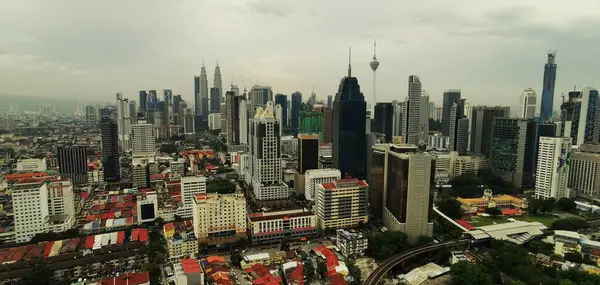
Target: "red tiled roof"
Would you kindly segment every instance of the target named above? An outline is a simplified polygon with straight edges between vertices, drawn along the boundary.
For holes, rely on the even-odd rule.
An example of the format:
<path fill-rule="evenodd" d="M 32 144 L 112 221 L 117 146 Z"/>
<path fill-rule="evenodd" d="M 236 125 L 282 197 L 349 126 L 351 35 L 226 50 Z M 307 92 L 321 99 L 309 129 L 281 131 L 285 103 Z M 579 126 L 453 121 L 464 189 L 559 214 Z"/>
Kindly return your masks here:
<path fill-rule="evenodd" d="M 5 179 L 8 180 L 19 179 L 26 178 L 41 177 L 45 177 L 49 175 L 47 172 L 34 172 L 30 173 L 14 174 L 9 174 L 5 175 Z"/>
<path fill-rule="evenodd" d="M 126 273 L 118 277 L 106 277 L 102 278 L 100 284 L 103 285 L 136 285 L 148 283 L 150 282 L 149 272 L 140 272 L 138 273 Z"/>
<path fill-rule="evenodd" d="M 462 220 L 458 219 L 460 220 L 456 220 L 454 221 L 468 230 L 470 230 L 474 228 L 475 227 L 468 222 L 464 220 Z"/>
<path fill-rule="evenodd" d="M 517 209 L 514 209 L 508 208 L 506 209 L 502 209 L 501 211 L 502 215 L 516 215 L 521 214 L 521 211 Z"/>
<path fill-rule="evenodd" d="M 184 273 L 188 274 L 197 273 L 201 271 L 199 262 L 195 259 L 181 259 L 181 263 Z"/>
<path fill-rule="evenodd" d="M 206 259 L 208 263 L 225 263 L 226 261 L 223 257 L 219 256 L 210 256 L 207 258 Z"/>

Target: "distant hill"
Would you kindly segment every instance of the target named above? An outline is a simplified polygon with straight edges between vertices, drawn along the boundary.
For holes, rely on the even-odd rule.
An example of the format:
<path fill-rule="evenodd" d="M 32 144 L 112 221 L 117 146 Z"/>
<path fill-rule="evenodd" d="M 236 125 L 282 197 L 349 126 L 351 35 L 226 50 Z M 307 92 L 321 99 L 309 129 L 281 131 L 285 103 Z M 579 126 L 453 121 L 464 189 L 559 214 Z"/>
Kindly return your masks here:
<path fill-rule="evenodd" d="M 84 100 L 77 98 L 62 98 L 46 97 L 34 96 L 18 95 L 0 94 L 0 111 L 5 111 L 10 109 L 10 105 L 13 104 L 19 106 L 19 111 L 34 110 L 38 110 L 39 106 L 44 105 L 53 105 L 58 113 L 73 113 L 76 109 L 78 105 L 95 104 L 104 104 L 109 102 L 105 102 L 90 100 Z"/>

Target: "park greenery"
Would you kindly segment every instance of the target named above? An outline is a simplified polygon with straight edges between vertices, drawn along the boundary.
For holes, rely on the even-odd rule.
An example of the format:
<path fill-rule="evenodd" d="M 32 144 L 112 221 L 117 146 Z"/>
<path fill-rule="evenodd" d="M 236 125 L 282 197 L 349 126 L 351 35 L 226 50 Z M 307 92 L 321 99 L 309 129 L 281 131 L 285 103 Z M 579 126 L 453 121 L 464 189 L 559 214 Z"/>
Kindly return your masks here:
<path fill-rule="evenodd" d="M 454 284 L 502 284 L 501 279 L 501 273 L 513 280 L 513 284 L 533 284 L 556 285 L 572 284 L 585 285 L 600 284 L 600 276 L 590 274 L 574 269 L 563 271 L 545 267 L 536 264 L 535 256 L 530 254 L 524 247 L 503 241 L 491 241 L 489 251 L 486 259 L 476 265 L 467 263 L 458 263 L 452 266 L 451 277 Z M 540 249 L 544 247 L 540 244 L 534 245 L 530 244 L 526 246 L 530 249 L 535 248 Z M 570 258 L 577 259 L 576 257 L 568 257 Z"/>
<path fill-rule="evenodd" d="M 463 214 L 461 208 L 461 204 L 456 199 L 452 198 L 443 198 L 438 205 L 438 209 L 443 213 L 449 217 L 453 219 L 461 219 Z"/>
<path fill-rule="evenodd" d="M 422 246 L 433 242 L 433 238 L 426 236 L 420 236 L 414 244 L 410 243 L 406 234 L 399 231 L 386 231 L 384 232 L 374 232 L 369 235 L 368 240 L 369 238 L 367 253 L 372 256 L 377 260 L 385 260 L 401 252 L 408 250 L 417 246 Z"/>
<path fill-rule="evenodd" d="M 236 187 L 234 183 L 227 179 L 217 178 L 213 178 L 215 179 L 208 179 L 207 182 L 207 193 L 229 194 L 234 193 L 236 189 Z"/>
<path fill-rule="evenodd" d="M 452 187 L 448 195 L 453 197 L 474 198 L 482 197 L 485 189 L 491 189 L 495 195 L 502 194 L 507 194 L 511 195 L 518 194 L 520 190 L 516 188 L 512 183 L 504 180 L 500 177 L 496 175 L 490 170 L 486 169 L 482 169 L 476 174 L 470 173 L 461 175 L 453 178 L 449 182 Z"/>
<path fill-rule="evenodd" d="M 587 222 L 583 219 L 577 218 L 562 218 L 564 219 L 559 219 L 553 222 L 552 226 L 550 227 L 554 230 L 560 230 L 575 231 L 588 228 L 589 226 Z"/>
<path fill-rule="evenodd" d="M 178 152 L 177 147 L 173 144 L 167 143 L 169 144 L 162 144 L 159 149 L 160 152 L 170 154 L 176 153 Z"/>

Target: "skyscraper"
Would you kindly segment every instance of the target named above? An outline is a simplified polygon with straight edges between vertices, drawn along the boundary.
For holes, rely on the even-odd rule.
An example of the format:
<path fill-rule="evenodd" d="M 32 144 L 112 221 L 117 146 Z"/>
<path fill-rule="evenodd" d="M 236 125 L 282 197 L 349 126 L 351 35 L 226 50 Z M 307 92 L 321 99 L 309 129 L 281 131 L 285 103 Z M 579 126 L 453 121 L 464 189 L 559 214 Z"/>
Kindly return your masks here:
<path fill-rule="evenodd" d="M 132 124 L 132 152 L 134 156 L 147 156 L 154 155 L 156 147 L 155 146 L 155 139 L 154 128 L 153 124 L 146 123 L 145 121 L 141 121 L 136 124 Z"/>
<path fill-rule="evenodd" d="M 351 76 L 351 66 L 349 61 L 348 71 L 348 75 L 341 80 L 337 94 L 333 103 L 333 135 L 332 140 L 333 168 L 338 168 L 341 172 L 343 177 L 350 176 L 354 178 L 362 179 L 366 178 L 366 117 L 366 103 L 358 82 L 357 78 Z"/>
<path fill-rule="evenodd" d="M 420 120 L 420 124 L 421 136 L 420 140 L 426 143 L 428 142 L 429 130 L 429 97 L 424 91 L 421 97 L 420 107 L 421 109 Z"/>
<path fill-rule="evenodd" d="M 596 199 L 600 198 L 600 145 L 582 144 L 578 151 L 573 152 L 572 158 L 569 169 L 569 182 L 568 186 L 576 193 L 577 197 L 581 197 L 589 199 Z"/>
<path fill-rule="evenodd" d="M 314 134 L 298 134 L 298 173 L 304 174 L 307 170 L 314 169 L 318 169 L 318 159 L 319 137 Z"/>
<path fill-rule="evenodd" d="M 57 152 L 59 170 L 62 177 L 68 178 L 72 181 L 73 185 L 78 185 L 87 184 L 87 161 L 86 146 L 71 146 L 69 147 L 58 147 Z"/>
<path fill-rule="evenodd" d="M 226 114 L 227 126 L 227 145 L 236 145 L 240 144 L 240 123 L 239 119 L 240 111 L 240 104 L 242 101 L 242 97 L 236 96 L 234 91 L 227 91 L 225 96 L 226 98 L 226 106 L 227 110 Z"/>
<path fill-rule="evenodd" d="M 121 93 L 117 93 L 116 96 L 117 101 L 118 131 L 118 142 L 123 151 L 128 151 L 131 147 L 130 135 L 131 131 L 131 124 L 130 109 L 128 99 L 124 99 Z"/>
<path fill-rule="evenodd" d="M 101 134 L 102 158 L 102 162 L 104 170 L 104 178 L 106 182 L 120 182 L 120 168 L 119 159 L 120 159 L 118 147 L 118 128 L 116 124 L 109 114 L 103 113 L 100 124 Z"/>
<path fill-rule="evenodd" d="M 146 103 L 146 110 L 149 111 L 155 111 L 157 108 L 158 101 L 157 92 L 156 90 L 149 90 L 148 93 L 148 95 Z"/>
<path fill-rule="evenodd" d="M 210 113 L 218 113 L 220 112 L 221 98 L 220 91 L 217 87 L 214 87 L 210 88 Z"/>
<path fill-rule="evenodd" d="M 374 109 L 375 113 L 374 114 L 374 120 L 371 121 L 371 132 L 381 133 L 385 135 L 385 141 L 389 143 L 392 141 L 393 123 L 393 116 L 394 108 L 392 103 L 377 103 Z"/>
<path fill-rule="evenodd" d="M 384 204 L 383 223 L 389 230 L 405 232 L 408 236 L 409 242 L 414 242 L 421 236 L 432 236 L 433 232 L 433 189 L 435 186 L 435 159 L 430 153 L 415 153 L 416 148 L 412 148 L 398 149 L 399 150 L 390 149 L 386 151 L 387 161 L 384 174 L 385 180 L 383 194 Z"/>
<path fill-rule="evenodd" d="M 472 113 L 470 122 L 471 126 L 470 150 L 475 153 L 480 154 L 489 155 L 490 145 L 491 145 L 492 123 L 493 118 L 498 117 L 509 117 L 510 111 L 509 107 L 496 106 L 492 107 L 482 106 L 477 106 L 472 108 Z"/>
<path fill-rule="evenodd" d="M 270 200 L 287 199 L 289 196 L 289 188 L 282 180 L 282 164 L 280 146 L 280 133 L 279 129 L 281 126 L 278 120 L 275 120 L 273 113 L 274 109 L 273 102 L 268 101 L 264 109 L 259 106 L 254 117 L 251 121 L 250 132 L 250 155 L 251 157 L 250 170 L 254 194 L 257 200 Z"/>
<path fill-rule="evenodd" d="M 569 191 L 567 187 L 568 183 L 569 167 L 571 156 L 571 138 L 547 137 L 540 137 L 535 189 L 535 197 L 538 199 L 546 199 L 553 198 L 557 200 L 561 198 L 570 198 Z"/>
<path fill-rule="evenodd" d="M 146 91 L 144 90 L 140 90 L 139 93 L 139 112 L 145 113 L 148 99 L 148 95 Z"/>
<path fill-rule="evenodd" d="M 534 169 L 537 169 L 538 156 L 539 150 L 539 143 L 540 137 L 554 137 L 557 135 L 556 132 L 556 123 L 552 122 L 536 122 L 535 125 L 536 136 L 535 141 L 535 150 L 534 165 Z"/>
<path fill-rule="evenodd" d="M 531 88 L 526 88 L 523 92 L 520 99 L 520 104 L 521 108 L 520 117 L 528 119 L 529 118 L 535 118 L 536 114 L 537 100 L 537 95 L 535 91 Z"/>
<path fill-rule="evenodd" d="M 222 93 L 223 91 L 221 73 L 219 65 L 217 60 L 216 68 L 215 66 L 214 76 L 213 87 L 218 89 L 219 101 L 220 101 L 223 94 Z M 211 95 L 211 101 L 212 99 L 212 93 Z M 211 105 L 212 107 L 212 102 Z"/>
<path fill-rule="evenodd" d="M 452 151 L 456 151 L 460 154 L 466 154 L 468 147 L 468 131 L 469 119 L 465 117 L 465 105 L 466 99 L 460 99 L 455 102 L 451 108 L 449 120 L 450 127 L 449 128 L 449 149 Z"/>
<path fill-rule="evenodd" d="M 129 101 L 129 104 L 131 123 L 133 123 L 137 122 L 137 106 L 136 101 Z"/>
<path fill-rule="evenodd" d="M 332 108 L 330 107 L 325 107 L 321 108 L 321 112 L 323 112 L 323 139 L 322 143 L 331 143 L 332 141 L 332 133 L 333 123 L 332 119 L 333 115 Z"/>
<path fill-rule="evenodd" d="M 199 86 L 200 92 L 199 90 L 200 98 L 200 108 L 196 108 L 196 115 L 202 115 L 203 120 L 206 121 L 208 117 L 209 111 L 208 100 L 209 102 L 209 91 L 206 68 L 205 67 L 202 63 Z"/>
<path fill-rule="evenodd" d="M 299 118 L 302 101 L 302 94 L 298 90 L 291 95 L 291 125 L 294 136 L 297 136 L 298 132 L 299 124 Z"/>
<path fill-rule="evenodd" d="M 328 95 L 327 98 L 327 107 L 332 108 L 333 104 L 333 95 Z"/>
<path fill-rule="evenodd" d="M 268 101 L 273 101 L 273 93 L 271 89 L 271 86 L 264 86 L 257 85 L 253 86 L 250 92 L 250 99 L 252 103 L 254 110 L 259 107 L 264 107 Z"/>
<path fill-rule="evenodd" d="M 408 114 L 403 116 L 407 118 L 406 126 L 406 133 L 405 142 L 409 144 L 418 145 L 421 140 L 422 136 L 421 129 L 421 99 L 422 87 L 419 77 L 415 75 L 410 75 L 408 82 Z"/>
<path fill-rule="evenodd" d="M 584 144 L 598 143 L 600 138 L 600 97 L 597 89 L 587 87 L 580 91 L 570 91 L 568 101 L 562 104 L 561 108 L 563 111 L 562 117 L 563 122 L 561 130 L 563 131 L 564 137 L 570 137 L 573 139 L 572 144 L 576 146 Z"/>
<path fill-rule="evenodd" d="M 287 109 L 288 111 L 287 99 L 287 95 L 281 94 L 277 94 L 275 97 L 275 104 L 277 105 L 281 105 L 282 111 L 282 122 L 283 126 L 287 126 L 288 118 Z"/>
<path fill-rule="evenodd" d="M 200 88 L 200 76 L 194 76 L 194 103 L 195 115 L 200 115 L 201 113 L 201 107 Z"/>
<path fill-rule="evenodd" d="M 300 115 L 298 119 L 299 123 L 298 136 L 301 134 L 316 134 L 322 143 L 323 139 L 324 113 L 319 111 L 300 111 Z"/>
<path fill-rule="evenodd" d="M 441 131 L 444 136 L 449 136 L 450 114 L 450 110 L 452 106 L 457 100 L 461 99 L 461 90 L 447 90 L 443 92 L 442 121 L 442 126 Z"/>
<path fill-rule="evenodd" d="M 546 121 L 550 119 L 552 115 L 554 100 L 554 92 L 556 77 L 557 66 L 555 62 L 556 51 L 547 53 L 547 61 L 544 67 L 543 89 L 542 94 L 540 116 L 543 121 Z"/>
<path fill-rule="evenodd" d="M 513 183 L 515 187 L 519 188 L 527 186 L 533 183 L 533 172 L 535 145 L 535 122 L 533 119 L 511 118 L 503 118 L 497 117 L 493 119 L 491 140 L 489 158 L 489 164 L 492 171 L 505 180 Z"/>
<path fill-rule="evenodd" d="M 183 100 L 181 95 L 177 95 L 173 96 L 173 112 L 174 114 L 178 114 L 179 112 L 179 107 L 181 103 Z"/>

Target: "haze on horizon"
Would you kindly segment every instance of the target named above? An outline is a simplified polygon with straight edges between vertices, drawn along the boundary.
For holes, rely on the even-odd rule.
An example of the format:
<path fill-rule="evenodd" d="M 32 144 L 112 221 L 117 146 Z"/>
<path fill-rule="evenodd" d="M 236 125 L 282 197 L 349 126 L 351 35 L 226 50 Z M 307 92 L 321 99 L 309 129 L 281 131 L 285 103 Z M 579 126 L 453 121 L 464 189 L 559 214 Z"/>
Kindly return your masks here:
<path fill-rule="evenodd" d="M 377 101 L 403 100 L 407 93 L 407 81 L 410 74 L 418 75 L 431 98 L 440 106 L 442 90 L 459 88 L 469 101 L 476 104 L 516 105 L 523 89 L 533 87 L 541 100 L 542 75 L 547 51 L 560 45 L 557 55 L 558 72 L 554 104 L 559 102 L 561 93 L 572 89 L 574 85 L 600 87 L 597 60 L 600 56 L 600 19 L 597 15 L 600 2 L 589 0 L 537 0 L 525 1 L 507 0 L 499 2 L 468 0 L 445 1 L 351 0 L 182 0 L 178 1 L 138 0 L 127 1 L 23 0 L 24 1 L 0 1 L 0 94 L 86 99 L 102 101 L 113 100 L 117 91 L 136 101 L 138 90 L 171 88 L 188 102 L 193 102 L 193 75 L 199 75 L 202 62 L 206 65 L 210 84 L 217 59 L 222 71 L 224 88 L 232 82 L 242 87 L 257 84 L 272 85 L 274 93 L 290 94 L 298 90 L 309 96 L 314 84 L 318 98 L 323 99 L 337 91 L 339 80 L 346 74 L 348 45 L 352 47 L 353 76 L 357 76 L 367 100 L 372 98 L 372 72 L 368 64 L 373 55 L 373 40 L 377 39 L 377 56 L 381 64 L 378 70 Z"/>

